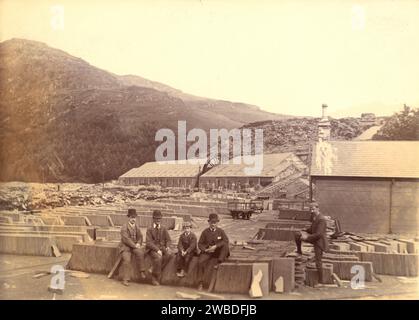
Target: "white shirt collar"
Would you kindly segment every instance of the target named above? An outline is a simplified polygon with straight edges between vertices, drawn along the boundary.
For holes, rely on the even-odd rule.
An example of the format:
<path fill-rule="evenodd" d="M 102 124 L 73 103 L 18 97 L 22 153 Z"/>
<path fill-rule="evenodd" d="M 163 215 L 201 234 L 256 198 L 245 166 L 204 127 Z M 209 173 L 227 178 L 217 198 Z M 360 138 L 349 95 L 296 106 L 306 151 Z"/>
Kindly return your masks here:
<path fill-rule="evenodd" d="M 161 225 L 162 224 L 158 225 L 155 223 L 153 223 L 153 228 L 155 228 L 160 229 Z"/>

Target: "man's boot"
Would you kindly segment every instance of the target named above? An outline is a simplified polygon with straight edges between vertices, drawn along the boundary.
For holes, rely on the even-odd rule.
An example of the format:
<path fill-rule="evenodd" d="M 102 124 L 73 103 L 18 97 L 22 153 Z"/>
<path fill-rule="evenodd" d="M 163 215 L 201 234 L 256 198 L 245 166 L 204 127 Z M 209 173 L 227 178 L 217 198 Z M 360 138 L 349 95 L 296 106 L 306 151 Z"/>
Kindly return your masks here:
<path fill-rule="evenodd" d="M 185 271 L 181 270 L 176 273 L 176 274 L 179 278 L 184 277 L 184 272 Z"/>
<path fill-rule="evenodd" d="M 152 285 L 157 286 L 161 285 L 160 284 L 156 277 L 152 276 L 152 281 L 151 279 Z"/>
<path fill-rule="evenodd" d="M 129 281 L 127 280 L 123 280 L 122 283 L 124 286 L 129 286 Z"/>

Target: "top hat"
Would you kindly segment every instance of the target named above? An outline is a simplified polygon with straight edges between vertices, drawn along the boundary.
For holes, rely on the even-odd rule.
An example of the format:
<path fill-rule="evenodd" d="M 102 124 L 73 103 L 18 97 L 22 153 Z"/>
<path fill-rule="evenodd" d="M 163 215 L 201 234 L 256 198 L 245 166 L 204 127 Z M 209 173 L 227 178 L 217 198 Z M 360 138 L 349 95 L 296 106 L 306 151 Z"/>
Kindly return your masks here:
<path fill-rule="evenodd" d="M 160 210 L 153 210 L 153 219 L 156 218 L 162 218 L 162 214 Z"/>
<path fill-rule="evenodd" d="M 128 210 L 127 216 L 130 217 L 137 217 L 136 209 L 130 208 Z"/>
<path fill-rule="evenodd" d="M 211 221 L 218 222 L 219 222 L 219 219 L 217 214 L 213 213 L 209 215 L 208 223 L 209 222 L 213 222 Z"/>

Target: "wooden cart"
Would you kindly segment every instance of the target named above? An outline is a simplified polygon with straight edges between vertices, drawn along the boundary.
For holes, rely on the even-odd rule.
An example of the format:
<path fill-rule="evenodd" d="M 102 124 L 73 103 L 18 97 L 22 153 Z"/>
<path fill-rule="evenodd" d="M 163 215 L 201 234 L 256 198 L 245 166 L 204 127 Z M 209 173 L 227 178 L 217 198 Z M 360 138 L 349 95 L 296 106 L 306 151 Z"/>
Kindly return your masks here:
<path fill-rule="evenodd" d="M 263 205 L 262 201 L 252 201 L 238 200 L 234 200 L 236 201 L 232 201 L 228 202 L 227 207 L 231 214 L 233 219 L 237 219 L 241 218 L 244 219 L 249 220 L 252 214 L 257 213 L 261 213 L 263 210 Z"/>

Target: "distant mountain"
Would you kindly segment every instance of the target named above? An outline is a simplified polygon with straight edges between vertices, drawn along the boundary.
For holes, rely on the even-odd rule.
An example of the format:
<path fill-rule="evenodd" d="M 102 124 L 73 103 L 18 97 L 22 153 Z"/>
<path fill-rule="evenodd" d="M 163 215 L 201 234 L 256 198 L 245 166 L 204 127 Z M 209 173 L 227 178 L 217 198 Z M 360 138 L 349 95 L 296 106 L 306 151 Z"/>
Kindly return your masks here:
<path fill-rule="evenodd" d="M 161 83 L 153 81 L 151 81 L 141 77 L 132 75 L 117 76 L 123 85 L 134 85 L 153 89 L 165 92 L 182 100 L 188 106 L 194 107 L 195 111 L 204 117 L 208 116 L 208 112 L 217 114 L 237 124 L 232 127 L 239 127 L 238 123 L 244 124 L 255 121 L 274 120 L 280 120 L 293 117 L 290 116 L 262 111 L 258 106 L 241 103 L 222 100 L 218 100 L 200 97 L 188 94 Z"/>
<path fill-rule="evenodd" d="M 36 41 L 13 39 L 0 43 L 0 180 L 45 181 L 72 181 L 95 182 L 112 179 L 131 168 L 153 159 L 156 146 L 154 139 L 156 131 L 161 128 L 177 129 L 177 120 L 187 120 L 188 129 L 233 128 L 253 121 L 285 118 L 283 116 L 265 112 L 255 106 L 239 103 L 194 97 L 171 87 L 136 76 L 119 76 L 95 67 L 80 59 Z"/>

